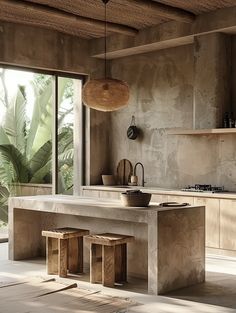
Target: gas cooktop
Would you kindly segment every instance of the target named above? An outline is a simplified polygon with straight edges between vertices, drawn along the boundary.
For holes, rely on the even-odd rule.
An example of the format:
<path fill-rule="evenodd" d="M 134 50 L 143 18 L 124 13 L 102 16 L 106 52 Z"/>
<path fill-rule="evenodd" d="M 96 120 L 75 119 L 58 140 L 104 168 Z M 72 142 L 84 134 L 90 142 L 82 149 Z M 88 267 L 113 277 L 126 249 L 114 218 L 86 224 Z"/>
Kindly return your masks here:
<path fill-rule="evenodd" d="M 215 193 L 226 192 L 228 191 L 224 189 L 224 186 L 219 186 L 221 187 L 209 185 L 203 184 L 195 184 L 194 186 L 190 186 L 190 185 L 185 188 L 181 189 L 182 191 L 195 192 L 206 192 Z"/>

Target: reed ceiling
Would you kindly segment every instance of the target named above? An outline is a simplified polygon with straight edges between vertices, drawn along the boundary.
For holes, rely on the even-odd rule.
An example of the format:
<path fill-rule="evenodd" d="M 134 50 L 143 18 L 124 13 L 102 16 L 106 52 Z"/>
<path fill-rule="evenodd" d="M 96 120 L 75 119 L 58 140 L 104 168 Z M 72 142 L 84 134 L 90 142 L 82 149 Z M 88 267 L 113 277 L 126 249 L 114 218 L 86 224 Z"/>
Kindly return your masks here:
<path fill-rule="evenodd" d="M 37 26 L 55 30 L 88 39 L 104 37 L 104 5 L 101 0 L 0 0 L 0 20 L 4 21 Z M 133 36 L 141 29 L 174 20 L 186 23 L 192 23 L 197 15 L 215 10 L 221 8 L 235 6 L 236 0 L 137 0 L 111 0 L 107 5 L 108 35 L 118 33 Z"/>

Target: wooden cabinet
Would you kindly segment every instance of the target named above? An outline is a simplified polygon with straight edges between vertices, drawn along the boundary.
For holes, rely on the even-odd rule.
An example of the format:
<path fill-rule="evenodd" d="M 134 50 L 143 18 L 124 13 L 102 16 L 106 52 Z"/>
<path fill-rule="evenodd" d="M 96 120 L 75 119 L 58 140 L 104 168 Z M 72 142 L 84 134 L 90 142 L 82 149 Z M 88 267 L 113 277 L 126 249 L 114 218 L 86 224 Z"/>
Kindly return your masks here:
<path fill-rule="evenodd" d="M 168 202 L 168 195 L 154 194 L 152 194 L 151 201 L 152 202 L 160 203 L 167 202 Z"/>
<path fill-rule="evenodd" d="M 101 198 L 116 199 L 120 199 L 120 192 L 108 191 L 99 191 L 99 197 Z"/>
<path fill-rule="evenodd" d="M 188 196 L 182 196 L 172 195 L 168 195 L 168 202 L 172 202 L 185 203 L 190 203 L 188 204 L 193 205 L 194 203 L 194 197 Z"/>
<path fill-rule="evenodd" d="M 222 199 L 220 201 L 220 247 L 221 249 L 232 250 L 236 250 L 236 200 Z"/>
<path fill-rule="evenodd" d="M 120 199 L 120 192 L 111 191 L 97 190 L 87 189 L 83 189 L 82 191 L 82 195 L 88 197 L 106 198 L 111 199 Z"/>
<path fill-rule="evenodd" d="M 215 248 L 219 248 L 220 246 L 220 200 L 211 198 L 194 197 L 194 205 L 200 205 L 205 206 L 205 216 L 206 220 L 205 224 L 206 230 L 206 246 L 208 247 Z"/>
<path fill-rule="evenodd" d="M 99 190 L 84 189 L 82 191 L 82 196 L 89 197 L 99 197 Z"/>

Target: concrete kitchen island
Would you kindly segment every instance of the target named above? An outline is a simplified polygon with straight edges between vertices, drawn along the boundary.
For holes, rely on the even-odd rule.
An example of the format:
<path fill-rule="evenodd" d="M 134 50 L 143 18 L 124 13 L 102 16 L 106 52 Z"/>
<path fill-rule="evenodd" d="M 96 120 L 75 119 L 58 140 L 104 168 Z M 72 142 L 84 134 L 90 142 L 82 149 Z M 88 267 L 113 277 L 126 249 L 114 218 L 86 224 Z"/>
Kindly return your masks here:
<path fill-rule="evenodd" d="M 89 229 L 91 233 L 113 232 L 135 236 L 135 242 L 128 247 L 128 275 L 148 279 L 148 293 L 153 294 L 162 294 L 172 290 L 203 282 L 205 278 L 205 208 L 201 206 L 190 206 L 174 208 L 163 208 L 157 205 L 151 205 L 147 208 L 132 208 L 124 207 L 119 200 L 102 199 L 73 196 L 51 195 L 43 196 L 9 198 L 9 259 L 14 260 L 26 259 L 45 255 L 45 242 L 41 235 L 42 229 L 66 226 L 85 228 Z M 85 263 L 88 262 L 88 247 L 85 247 Z"/>

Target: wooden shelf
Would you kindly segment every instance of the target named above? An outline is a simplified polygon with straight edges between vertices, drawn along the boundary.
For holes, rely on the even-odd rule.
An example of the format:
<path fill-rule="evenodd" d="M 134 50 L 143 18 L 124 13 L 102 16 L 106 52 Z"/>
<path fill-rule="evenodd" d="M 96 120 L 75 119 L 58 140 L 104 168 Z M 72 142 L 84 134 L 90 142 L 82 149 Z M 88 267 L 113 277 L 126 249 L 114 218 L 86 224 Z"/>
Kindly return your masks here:
<path fill-rule="evenodd" d="M 236 134 L 236 128 L 225 128 L 207 129 L 181 129 L 175 128 L 177 129 L 171 129 L 167 130 L 167 134 L 170 135 L 202 135 L 219 134 Z"/>

